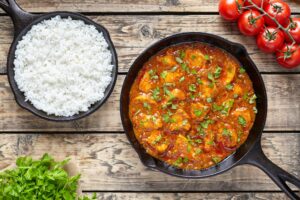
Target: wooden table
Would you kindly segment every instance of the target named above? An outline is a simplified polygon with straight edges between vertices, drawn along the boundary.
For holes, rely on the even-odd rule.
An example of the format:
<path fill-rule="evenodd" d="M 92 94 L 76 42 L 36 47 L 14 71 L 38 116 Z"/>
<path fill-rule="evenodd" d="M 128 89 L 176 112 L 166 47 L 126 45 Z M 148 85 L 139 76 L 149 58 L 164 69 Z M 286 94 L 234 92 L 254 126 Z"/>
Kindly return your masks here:
<path fill-rule="evenodd" d="M 119 115 L 119 102 L 120 90 L 127 71 L 138 54 L 155 41 L 175 33 L 193 31 L 210 32 L 236 42 L 243 44 L 258 67 L 262 75 L 266 85 L 269 101 L 268 117 L 262 140 L 263 149 L 269 158 L 281 167 L 299 177 L 300 171 L 300 68 L 290 71 L 283 69 L 276 63 L 273 55 L 266 55 L 257 49 L 254 39 L 240 35 L 235 23 L 230 23 L 222 20 L 217 14 L 218 0 L 74 0 L 70 1 L 58 0 L 19 0 L 18 2 L 25 10 L 36 13 L 60 10 L 74 11 L 83 13 L 98 23 L 102 24 L 109 30 L 119 56 L 119 67 L 120 71 L 115 89 L 106 104 L 94 114 L 84 119 L 67 123 L 56 123 L 43 120 L 20 108 L 15 102 L 7 80 L 6 71 L 6 59 L 8 50 L 12 40 L 13 28 L 12 23 L 8 16 L 0 10 L 0 132 L 0 169 L 11 166 L 17 157 L 23 155 L 31 155 L 36 158 L 40 157 L 43 153 L 48 152 L 59 159 L 70 155 L 82 174 L 81 184 L 85 193 L 97 192 L 99 199 L 228 199 L 246 199 L 250 198 L 271 199 L 283 199 L 287 198 L 271 180 L 257 168 L 250 166 L 240 166 L 221 175 L 200 180 L 191 180 L 172 177 L 144 167 L 126 138 L 124 134 Z M 300 15 L 300 2 L 288 0 L 294 15 Z"/>

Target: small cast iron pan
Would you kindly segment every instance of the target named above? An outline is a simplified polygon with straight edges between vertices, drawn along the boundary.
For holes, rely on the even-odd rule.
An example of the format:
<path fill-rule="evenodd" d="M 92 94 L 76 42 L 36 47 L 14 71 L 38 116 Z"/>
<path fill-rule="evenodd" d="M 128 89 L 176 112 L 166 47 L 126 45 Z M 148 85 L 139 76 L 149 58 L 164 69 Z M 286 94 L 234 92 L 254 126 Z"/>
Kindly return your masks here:
<path fill-rule="evenodd" d="M 168 174 L 180 177 L 189 178 L 204 178 L 222 173 L 236 166 L 244 164 L 250 164 L 258 167 L 264 171 L 290 198 L 295 199 L 300 198 L 290 188 L 285 182 L 289 182 L 300 188 L 300 180 L 293 176 L 274 164 L 264 154 L 261 147 L 261 136 L 265 124 L 267 113 L 267 98 L 265 86 L 261 76 L 257 68 L 248 55 L 247 51 L 242 45 L 231 42 L 215 35 L 204 33 L 182 33 L 180 34 L 176 34 L 159 41 L 144 51 L 135 61 L 131 67 L 127 75 L 122 88 L 120 110 L 122 122 L 127 136 L 133 147 L 135 149 L 144 165 L 150 168 L 156 169 Z M 131 87 L 133 83 L 144 63 L 148 61 L 155 54 L 169 46 L 184 43 L 189 43 L 192 42 L 203 42 L 220 48 L 228 52 L 238 59 L 238 60 L 246 70 L 249 76 L 252 81 L 255 92 L 258 97 L 257 102 L 257 107 L 258 113 L 248 138 L 242 146 L 238 148 L 236 152 L 217 165 L 204 170 L 185 170 L 176 168 L 147 154 L 144 148 L 137 140 L 134 133 L 132 125 L 129 118 L 129 95 Z"/>
<path fill-rule="evenodd" d="M 91 114 L 104 104 L 112 92 L 117 79 L 118 67 L 117 55 L 113 44 L 110 38 L 108 31 L 102 26 L 96 23 L 91 20 L 80 14 L 68 12 L 53 12 L 41 15 L 34 15 L 26 12 L 20 8 L 14 0 L 0 0 L 0 6 L 11 18 L 13 22 L 14 26 L 14 40 L 10 48 L 7 63 L 7 69 L 8 79 L 13 92 L 17 103 L 23 108 L 38 116 L 47 120 L 58 121 L 67 121 L 76 120 L 87 116 Z M 19 90 L 16 83 L 14 79 L 14 65 L 15 53 L 16 47 L 18 43 L 26 33 L 30 30 L 32 26 L 41 22 L 41 21 L 49 19 L 54 17 L 58 15 L 62 17 L 62 18 L 66 18 L 70 17 L 75 20 L 82 20 L 86 24 L 95 26 L 98 31 L 102 32 L 112 54 L 112 63 L 113 67 L 112 74 L 112 81 L 106 89 L 103 99 L 97 102 L 90 107 L 88 111 L 77 114 L 70 117 L 60 117 L 53 115 L 48 115 L 44 112 L 35 108 L 29 101 L 25 101 L 24 93 Z"/>

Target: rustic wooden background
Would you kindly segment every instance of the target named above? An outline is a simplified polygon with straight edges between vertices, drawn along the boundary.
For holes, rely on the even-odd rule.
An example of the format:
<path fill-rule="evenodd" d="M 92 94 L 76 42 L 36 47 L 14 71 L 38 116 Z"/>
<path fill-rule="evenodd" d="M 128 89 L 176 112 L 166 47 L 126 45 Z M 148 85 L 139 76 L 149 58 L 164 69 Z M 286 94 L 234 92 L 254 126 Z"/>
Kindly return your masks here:
<path fill-rule="evenodd" d="M 99 199 L 179 199 L 283 199 L 287 198 L 271 180 L 257 168 L 250 166 L 241 166 L 217 176 L 200 180 L 191 180 L 172 177 L 144 167 L 131 147 L 124 134 L 119 115 L 119 101 L 120 91 L 125 75 L 131 64 L 138 54 L 155 41 L 177 32 L 196 31 L 213 33 L 244 45 L 261 72 L 267 88 L 269 103 L 267 123 L 264 131 L 262 143 L 263 149 L 269 158 L 284 169 L 300 177 L 300 68 L 288 71 L 279 66 L 272 55 L 263 54 L 257 49 L 254 39 L 245 37 L 239 34 L 236 24 L 224 21 L 217 15 L 218 0 L 18 0 L 17 2 L 27 11 L 38 13 L 61 10 L 80 12 L 103 25 L 109 30 L 119 56 L 119 65 L 120 71 L 117 83 L 113 93 L 105 105 L 94 114 L 84 119 L 67 123 L 56 123 L 43 120 L 20 108 L 15 102 L 6 77 L 6 59 L 8 50 L 13 37 L 13 27 L 10 19 L 1 9 L 0 14 L 0 159 L 0 169 L 12 166 L 17 156 L 24 155 L 31 155 L 36 158 L 40 157 L 43 153 L 48 152 L 59 159 L 70 156 L 82 174 L 81 185 L 85 193 L 97 193 Z M 300 16 L 300 5 L 299 1 L 288 0 L 295 16 Z"/>

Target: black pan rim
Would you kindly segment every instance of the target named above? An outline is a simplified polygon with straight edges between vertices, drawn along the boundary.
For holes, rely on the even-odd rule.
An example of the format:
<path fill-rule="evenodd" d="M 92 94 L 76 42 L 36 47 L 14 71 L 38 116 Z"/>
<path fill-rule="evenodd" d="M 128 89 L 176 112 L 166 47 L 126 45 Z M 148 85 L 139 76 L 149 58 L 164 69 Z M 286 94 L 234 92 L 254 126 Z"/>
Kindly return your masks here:
<path fill-rule="evenodd" d="M 7 73 L 9 84 L 14 95 L 15 100 L 19 106 L 33 114 L 43 119 L 51 121 L 59 122 L 63 122 L 72 121 L 84 118 L 92 114 L 98 110 L 108 99 L 113 91 L 117 80 L 118 72 L 118 62 L 117 53 L 114 45 L 112 41 L 108 30 L 103 26 L 97 23 L 83 15 L 82 14 L 65 11 L 54 11 L 56 12 L 51 12 L 41 15 L 33 15 L 35 16 L 31 23 L 26 26 L 18 35 L 16 35 L 10 47 L 9 52 L 7 59 Z M 108 44 L 112 57 L 113 68 L 112 71 L 112 78 L 111 83 L 107 86 L 106 91 L 103 98 L 97 102 L 94 103 L 89 110 L 85 112 L 81 112 L 75 115 L 67 117 L 51 115 L 47 115 L 47 113 L 43 111 L 38 110 L 29 102 L 25 102 L 18 97 L 17 91 L 19 90 L 13 76 L 12 72 L 14 68 L 14 63 L 13 65 L 15 49 L 18 43 L 26 33 L 30 30 L 32 26 L 44 20 L 49 19 L 59 15 L 60 16 L 67 15 L 64 17 L 74 17 L 78 20 L 82 20 L 84 23 L 95 26 L 98 31 L 100 30 L 103 34 L 103 36 Z M 22 94 L 24 97 L 24 93 L 20 91 Z M 42 112 L 43 114 L 38 113 Z"/>
<path fill-rule="evenodd" d="M 130 139 L 129 135 L 129 131 L 126 123 L 124 122 L 127 120 L 125 114 L 121 112 L 124 110 L 124 106 L 122 97 L 126 87 L 130 87 L 127 84 L 130 75 L 134 69 L 138 61 L 152 48 L 164 42 L 174 38 L 187 36 L 192 35 L 198 35 L 211 37 L 222 41 L 235 48 L 241 49 L 244 55 L 254 71 L 258 76 L 259 81 L 262 83 L 262 87 L 265 99 L 266 100 L 262 102 L 264 107 L 267 111 L 267 95 L 264 83 L 258 69 L 250 57 L 245 47 L 238 43 L 232 42 L 226 39 L 216 35 L 210 33 L 196 32 L 184 32 L 182 33 L 177 33 L 164 38 L 152 44 L 148 47 L 141 53 L 139 55 L 132 64 L 124 81 L 121 92 L 120 108 L 121 120 L 128 140 L 137 153 L 139 158 L 144 166 L 151 168 L 176 177 L 196 179 L 209 177 L 214 176 L 229 170 L 236 166 L 246 157 L 248 152 L 252 149 L 256 142 L 260 142 L 261 137 L 263 129 L 265 125 L 266 120 L 267 112 L 262 113 L 261 116 L 263 119 L 263 123 L 260 124 L 259 130 L 257 134 L 259 136 L 252 143 L 250 147 L 247 147 L 247 151 L 235 161 L 227 167 L 220 170 L 218 169 L 221 164 L 224 163 L 233 158 L 234 155 L 238 152 L 240 148 L 244 147 L 247 140 L 233 153 L 219 163 L 209 168 L 200 170 L 187 170 L 174 167 L 146 153 L 144 148 L 140 149 L 135 146 L 134 142 Z M 176 42 L 171 45 L 165 46 L 161 49 L 167 48 L 173 45 L 176 45 L 184 43 L 190 43 L 194 41 L 188 41 L 186 42 Z M 143 157 L 145 154 L 153 160 L 151 164 L 147 163 L 147 158 Z M 221 47 L 217 47 L 223 50 L 235 57 L 232 53 L 228 51 Z M 157 163 L 164 163 L 164 166 L 158 166 Z M 159 52 L 155 52 L 152 56 L 156 54 Z M 138 72 L 142 67 L 140 65 Z M 180 171 L 180 173 L 176 173 L 176 171 Z M 212 173 L 208 172 L 212 170 Z M 193 175 L 194 172 L 197 175 Z M 213 45 L 208 43 L 206 44 Z M 184 172 L 188 172 L 187 174 Z"/>

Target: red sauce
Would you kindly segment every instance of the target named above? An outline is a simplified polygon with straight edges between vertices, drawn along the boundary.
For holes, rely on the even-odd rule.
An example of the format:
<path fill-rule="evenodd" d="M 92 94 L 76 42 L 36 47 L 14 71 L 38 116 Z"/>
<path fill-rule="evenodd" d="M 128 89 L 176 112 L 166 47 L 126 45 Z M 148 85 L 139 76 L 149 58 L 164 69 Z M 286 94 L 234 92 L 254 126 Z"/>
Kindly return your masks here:
<path fill-rule="evenodd" d="M 170 47 L 153 56 L 141 69 L 130 91 L 130 98 L 129 113 L 136 137 L 149 154 L 167 163 L 183 169 L 204 169 L 212 166 L 220 162 L 234 152 L 246 140 L 255 119 L 256 107 L 256 99 L 250 78 L 236 59 L 226 52 L 218 48 L 202 43 L 189 43 Z"/>

